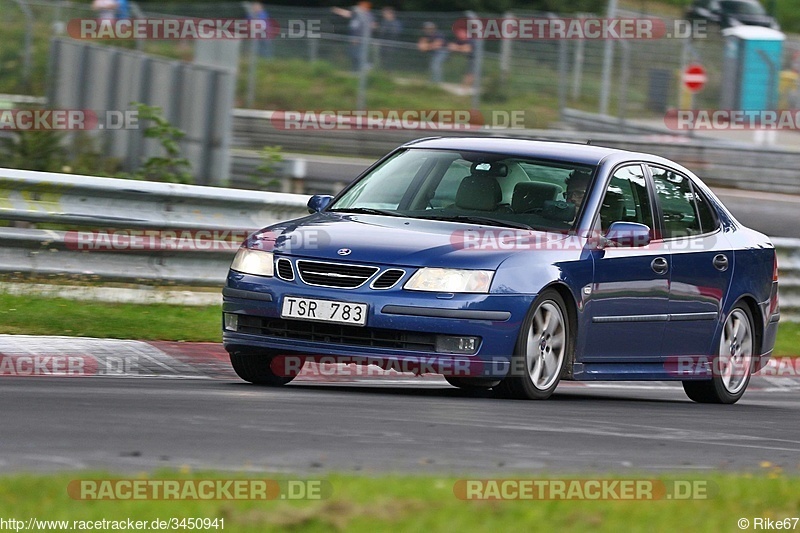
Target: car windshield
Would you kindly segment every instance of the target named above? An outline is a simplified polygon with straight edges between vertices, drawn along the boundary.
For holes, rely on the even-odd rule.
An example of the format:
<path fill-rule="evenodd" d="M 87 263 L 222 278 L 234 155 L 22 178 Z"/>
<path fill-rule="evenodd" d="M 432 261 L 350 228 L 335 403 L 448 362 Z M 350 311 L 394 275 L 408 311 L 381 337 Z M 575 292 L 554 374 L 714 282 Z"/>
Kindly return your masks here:
<path fill-rule="evenodd" d="M 727 13 L 753 15 L 762 15 L 766 13 L 760 4 L 741 1 L 728 0 L 720 2 L 720 5 L 723 12 Z"/>
<path fill-rule="evenodd" d="M 366 213 L 460 222 L 562 232 L 572 229 L 578 217 L 585 192 L 596 167 L 574 163 L 545 161 L 498 154 L 444 150 L 409 149 L 393 155 L 348 189 L 328 210 L 338 212 Z"/>

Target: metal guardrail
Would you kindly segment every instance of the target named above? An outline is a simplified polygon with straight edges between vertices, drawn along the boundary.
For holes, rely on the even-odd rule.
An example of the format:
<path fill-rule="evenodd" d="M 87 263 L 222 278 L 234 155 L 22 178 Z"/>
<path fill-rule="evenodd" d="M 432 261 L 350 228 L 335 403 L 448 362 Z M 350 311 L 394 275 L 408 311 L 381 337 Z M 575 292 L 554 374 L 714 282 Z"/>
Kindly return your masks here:
<path fill-rule="evenodd" d="M 0 232 L 0 273 L 33 276 L 38 280 L 53 278 L 90 281 L 113 281 L 146 284 L 222 286 L 234 251 L 196 250 L 183 251 L 131 250 L 113 249 L 113 244 L 106 250 L 81 250 L 67 232 L 61 231 L 15 228 L 2 228 Z"/>
<path fill-rule="evenodd" d="M 171 231 L 179 239 L 184 231 L 219 230 L 225 240 L 225 231 L 249 232 L 270 224 L 307 214 L 305 195 L 262 192 L 4 169 L 0 169 L 0 220 L 43 224 L 63 229 L 41 229 L 21 227 L 0 227 L 0 273 L 40 277 L 58 276 L 83 280 L 122 281 L 133 283 L 221 286 L 236 246 L 180 247 L 173 246 L 115 249 L 113 245 L 87 250 L 77 245 L 76 230 L 152 230 Z M 785 319 L 800 321 L 800 239 L 774 238 L 779 260 L 782 313 Z"/>
<path fill-rule="evenodd" d="M 73 231 L 12 227 L 0 228 L 0 273 L 42 277 L 63 276 L 83 279 L 216 286 L 223 282 L 235 247 L 219 242 L 230 238 L 225 231 L 235 231 L 237 238 L 267 225 L 307 214 L 307 196 L 264 192 L 14 170 L 0 168 L 0 220 L 73 228 Z M 135 246 L 120 251 L 114 245 L 89 247 L 79 245 L 78 229 L 87 234 L 92 230 L 148 230 L 173 231 L 175 244 L 185 235 L 199 243 L 198 232 L 219 230 L 200 245 L 177 250 L 167 245 L 157 249 Z M 166 234 L 157 233 L 159 244 Z"/>
<path fill-rule="evenodd" d="M 304 196 L 288 194 L 164 183 L 7 169 L 0 169 L 0 218 L 10 220 L 125 228 L 186 229 L 220 229 L 253 230 L 269 224 L 307 214 Z"/>
<path fill-rule="evenodd" d="M 782 320 L 800 322 L 800 239 L 780 238 L 771 238 L 778 254 L 779 282 L 779 302 L 782 316 Z"/>

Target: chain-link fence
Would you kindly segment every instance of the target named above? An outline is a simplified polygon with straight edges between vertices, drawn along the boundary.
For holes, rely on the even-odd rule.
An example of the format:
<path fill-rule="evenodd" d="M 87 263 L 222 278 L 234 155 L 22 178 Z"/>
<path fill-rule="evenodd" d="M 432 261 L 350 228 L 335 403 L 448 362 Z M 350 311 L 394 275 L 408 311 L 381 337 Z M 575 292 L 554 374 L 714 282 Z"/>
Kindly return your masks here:
<path fill-rule="evenodd" d="M 595 113 L 601 112 L 627 120 L 650 118 L 657 122 L 668 107 L 719 107 L 723 82 L 724 40 L 718 30 L 710 27 L 706 38 L 685 39 L 671 38 L 614 41 L 610 63 L 606 58 L 606 41 L 598 39 L 502 40 L 470 41 L 467 49 L 447 45 L 457 44 L 453 23 L 470 15 L 462 12 L 445 13 L 393 12 L 374 10 L 367 18 L 369 30 L 361 34 L 354 32 L 354 8 L 342 10 L 265 5 L 266 13 L 280 31 L 270 39 L 245 42 L 238 67 L 237 106 L 267 109 L 304 109 L 331 106 L 348 109 L 398 106 L 390 96 L 415 91 L 421 101 L 439 106 L 529 110 L 539 115 L 525 125 L 543 127 L 557 119 L 559 110 L 568 107 Z M 97 17 L 89 4 L 40 0 L 0 0 L 5 23 L 0 29 L 0 93 L 46 95 L 50 38 L 67 33 L 70 20 Z M 252 16 L 249 3 L 175 3 L 133 7 L 131 17 L 159 17 L 241 18 Z M 169 58 L 193 60 L 194 43 L 184 40 L 115 41 L 100 41 L 107 45 L 134 48 Z M 800 39 L 790 36 L 784 44 L 781 104 L 797 105 L 797 76 L 788 75 L 800 69 Z M 682 86 L 680 74 L 688 63 L 702 63 L 708 75 L 705 87 L 692 97 Z M 442 51 L 421 51 L 418 42 L 427 33 L 441 37 L 447 44 Z M 514 17 L 555 17 L 551 14 L 515 12 Z M 497 17 L 502 15 L 480 13 L 472 16 Z M 674 26 L 672 20 L 663 20 L 666 29 Z M 625 12 L 625 17 L 637 17 L 638 13 Z M 315 78 L 321 80 L 322 86 L 312 84 Z M 332 75 L 340 84 L 329 83 Z M 610 82 L 604 85 L 604 72 Z"/>

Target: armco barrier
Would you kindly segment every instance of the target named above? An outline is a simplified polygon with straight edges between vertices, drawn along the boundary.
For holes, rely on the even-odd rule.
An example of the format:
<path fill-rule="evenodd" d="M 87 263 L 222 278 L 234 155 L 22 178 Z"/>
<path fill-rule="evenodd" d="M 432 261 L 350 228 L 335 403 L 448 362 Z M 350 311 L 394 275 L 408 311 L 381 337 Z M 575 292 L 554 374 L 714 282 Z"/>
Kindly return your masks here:
<path fill-rule="evenodd" d="M 130 282 L 167 283 L 206 286 L 221 286 L 236 246 L 204 243 L 180 248 L 127 247 L 121 250 L 112 245 L 83 247 L 78 245 L 77 231 L 120 229 L 125 230 L 160 230 L 180 233 L 218 230 L 235 232 L 240 236 L 267 225 L 307 214 L 307 196 L 94 177 L 0 169 L 0 220 L 37 223 L 38 228 L 22 227 L 0 227 L 0 273 L 43 276 L 57 275 L 92 280 L 114 280 Z M 783 318 L 800 321 L 800 239 L 774 238 L 780 269 L 780 301 Z M 42 225 L 59 229 L 41 229 Z"/>
<path fill-rule="evenodd" d="M 0 273 L 46 276 L 73 276 L 81 278 L 151 283 L 155 282 L 215 286 L 222 284 L 236 246 L 211 242 L 216 238 L 226 239 L 225 231 L 233 231 L 240 240 L 246 233 L 273 223 L 306 215 L 307 196 L 164 183 L 0 169 L 0 219 L 17 222 L 30 222 L 57 229 L 38 229 L 10 227 L 0 229 Z M 178 237 L 188 234 L 205 238 L 210 230 L 220 230 L 221 234 L 213 234 L 199 245 L 195 242 L 181 250 L 134 246 L 121 250 L 115 245 L 87 247 L 79 245 L 77 231 L 87 234 L 93 230 L 105 231 L 110 229 L 176 231 Z M 76 231 L 63 231 L 65 226 Z"/>
<path fill-rule="evenodd" d="M 0 169 L 0 219 L 61 224 L 73 224 L 123 228 L 194 229 L 253 229 L 306 214 L 306 196 L 299 195 L 163 183 L 6 169 Z"/>
<path fill-rule="evenodd" d="M 772 240 L 778 255 L 780 302 L 782 320 L 792 321 L 796 322 L 800 321 L 800 239 L 774 238 Z"/>

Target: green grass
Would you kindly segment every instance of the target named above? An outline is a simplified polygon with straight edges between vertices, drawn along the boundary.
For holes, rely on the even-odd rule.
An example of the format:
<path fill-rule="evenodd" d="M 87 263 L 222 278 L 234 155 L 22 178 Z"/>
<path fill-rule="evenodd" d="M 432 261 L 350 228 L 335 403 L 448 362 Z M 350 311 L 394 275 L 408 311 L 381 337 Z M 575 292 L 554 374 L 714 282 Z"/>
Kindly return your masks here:
<path fill-rule="evenodd" d="M 79 302 L 71 300 L 38 296 L 19 296 L 0 293 L 0 333 L 17 334 L 83 336 L 106 338 L 153 340 L 175 340 L 221 342 L 220 323 L 220 307 L 179 306 L 164 304 L 119 304 L 92 302 Z M 800 323 L 782 322 L 779 329 L 774 356 L 800 356 Z"/>
<path fill-rule="evenodd" d="M 80 302 L 72 300 L 34 296 L 17 296 L 0 293 L 0 333 L 15 334 L 81 336 L 104 338 L 155 340 L 221 341 L 221 308 L 215 307 L 178 306 L 165 304 L 119 304 L 92 302 Z"/>
<path fill-rule="evenodd" d="M 800 477 L 777 474 L 725 474 L 656 476 L 652 474 L 613 476 L 620 479 L 697 480 L 718 488 L 716 494 L 706 500 L 616 501 L 466 501 L 454 497 L 453 486 L 457 478 L 437 475 L 409 476 L 330 475 L 320 478 L 330 483 L 331 497 L 323 500 L 283 501 L 279 500 L 261 501 L 97 501 L 73 500 L 66 493 L 70 480 L 92 479 L 96 480 L 119 479 L 127 476 L 80 472 L 49 475 L 13 475 L 0 478 L 0 517 L 26 520 L 30 517 L 49 520 L 145 520 L 177 518 L 224 518 L 224 531 L 291 531 L 296 532 L 359 531 L 595 531 L 606 532 L 631 531 L 738 531 L 738 518 L 768 517 L 774 520 L 798 516 L 800 512 Z M 141 475 L 131 476 L 170 479 L 244 479 L 242 474 L 203 473 L 181 474 L 163 471 L 154 476 Z M 530 475 L 515 477 L 521 479 L 552 477 Z M 260 479 L 282 479 L 264 474 Z"/>
<path fill-rule="evenodd" d="M 788 322 L 783 321 L 779 325 L 778 334 L 774 354 L 777 356 L 796 356 L 800 355 L 800 323 Z"/>

